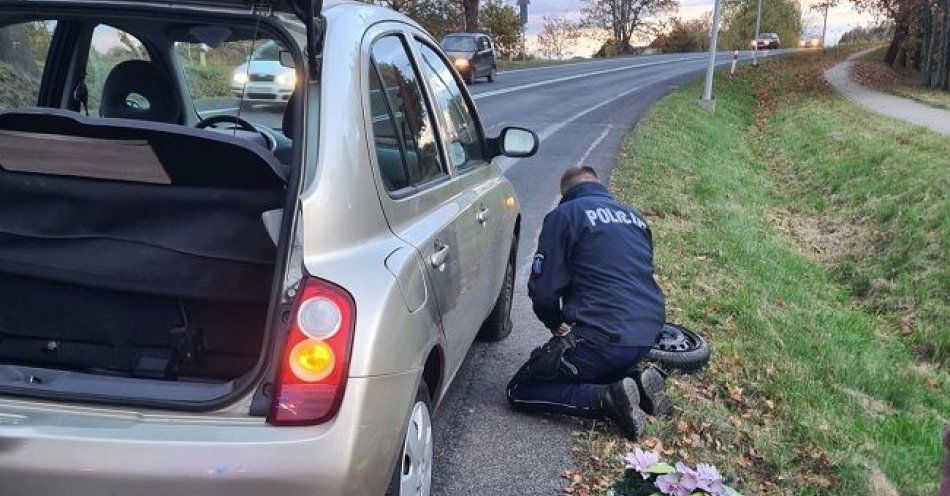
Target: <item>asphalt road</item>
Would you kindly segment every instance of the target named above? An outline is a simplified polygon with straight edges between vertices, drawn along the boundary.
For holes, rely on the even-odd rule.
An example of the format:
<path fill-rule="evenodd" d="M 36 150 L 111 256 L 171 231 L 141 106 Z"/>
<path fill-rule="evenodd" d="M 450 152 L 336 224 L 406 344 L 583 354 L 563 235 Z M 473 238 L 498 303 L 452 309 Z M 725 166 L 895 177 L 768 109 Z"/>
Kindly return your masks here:
<path fill-rule="evenodd" d="M 557 182 L 562 171 L 577 164 L 589 164 L 606 178 L 616 163 L 622 139 L 652 102 L 701 74 L 708 58 L 699 54 L 679 54 L 589 62 L 500 73 L 494 83 L 479 82 L 470 87 L 489 135 L 496 135 L 505 125 L 520 125 L 537 131 L 542 141 L 538 155 L 518 160 L 502 159 L 502 166 L 520 196 L 523 214 L 516 294 L 513 309 L 514 330 L 508 339 L 499 343 L 476 343 L 455 378 L 454 383 L 436 415 L 436 453 L 434 491 L 435 496 L 536 495 L 558 495 L 562 487 L 561 470 L 572 465 L 569 454 L 570 430 L 578 424 L 565 418 L 521 415 L 508 409 L 503 388 L 533 348 L 545 341 L 550 334 L 534 318 L 526 293 L 527 274 L 542 219 L 558 202 Z M 725 53 L 718 61 L 727 65 L 732 57 Z"/>

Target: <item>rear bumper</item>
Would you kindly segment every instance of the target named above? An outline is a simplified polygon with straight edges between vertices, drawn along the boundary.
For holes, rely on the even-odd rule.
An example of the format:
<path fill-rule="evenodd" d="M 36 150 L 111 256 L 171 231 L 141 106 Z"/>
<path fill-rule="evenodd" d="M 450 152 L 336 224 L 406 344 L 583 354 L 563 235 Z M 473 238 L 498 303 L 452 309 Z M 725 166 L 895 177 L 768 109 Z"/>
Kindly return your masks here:
<path fill-rule="evenodd" d="M 0 495 L 89 496 L 161 496 L 195 494 L 204 496 L 317 495 L 377 495 L 384 493 L 397 452 L 402 446 L 404 428 L 418 380 L 418 372 L 370 378 L 350 379 L 341 411 L 331 423 L 309 427 L 274 427 L 257 418 L 220 419 L 213 416 L 157 416 L 89 408 L 52 408 L 21 401 L 0 401 Z"/>

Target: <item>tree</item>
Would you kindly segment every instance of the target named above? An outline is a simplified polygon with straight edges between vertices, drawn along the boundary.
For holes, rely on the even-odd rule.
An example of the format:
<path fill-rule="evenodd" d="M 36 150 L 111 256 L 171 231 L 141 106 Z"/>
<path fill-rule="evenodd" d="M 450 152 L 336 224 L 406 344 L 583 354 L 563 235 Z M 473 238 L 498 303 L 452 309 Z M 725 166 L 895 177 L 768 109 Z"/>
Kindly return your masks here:
<path fill-rule="evenodd" d="M 687 21 L 680 18 L 674 18 L 670 21 L 668 31 L 658 35 L 650 45 L 662 53 L 695 52 L 707 50 L 712 21 L 708 18 L 696 19 Z"/>
<path fill-rule="evenodd" d="M 580 37 L 580 28 L 579 24 L 568 19 L 562 15 L 546 16 L 543 19 L 544 23 L 541 31 L 537 36 L 537 40 L 542 56 L 547 58 L 560 59 L 564 57 L 573 43 L 577 41 Z"/>
<path fill-rule="evenodd" d="M 723 6 L 723 26 L 720 32 L 719 46 L 725 49 L 747 49 L 755 35 L 755 27 L 757 12 L 757 0 L 725 0 Z M 803 14 L 801 6 L 797 0 L 769 0 L 762 3 L 761 31 L 777 33 L 785 46 L 796 46 L 803 29 Z"/>
<path fill-rule="evenodd" d="M 946 90 L 950 88 L 950 8 L 950 0 L 851 0 L 861 10 L 874 12 L 887 18 L 893 25 L 893 31 L 884 61 L 896 68 L 906 68 L 920 71 L 921 80 L 925 85 Z"/>
<path fill-rule="evenodd" d="M 656 24 L 648 22 L 649 18 L 665 13 L 675 11 L 678 7 L 678 0 L 583 0 L 582 12 L 588 25 L 607 30 L 616 47 L 619 54 L 628 54 L 633 52 L 631 41 L 636 32 L 651 28 L 656 28 Z"/>
<path fill-rule="evenodd" d="M 15 24 L 0 28 L 0 62 L 8 64 L 18 73 L 31 79 L 39 76 L 39 68 L 36 62 L 36 56 L 31 48 L 30 35 L 26 24 Z"/>
<path fill-rule="evenodd" d="M 521 51 L 521 39 L 522 27 L 519 13 L 513 6 L 506 4 L 504 0 L 488 0 L 482 7 L 480 15 L 480 21 L 484 30 L 492 36 L 498 55 L 509 60 Z"/>
<path fill-rule="evenodd" d="M 479 17 L 479 0 L 455 0 L 462 14 L 464 30 L 467 32 L 476 32 L 480 30 Z"/>
<path fill-rule="evenodd" d="M 461 14 L 456 3 L 440 0 L 413 0 L 406 3 L 404 13 L 417 22 L 435 38 L 440 39 L 447 33 L 462 30 Z"/>

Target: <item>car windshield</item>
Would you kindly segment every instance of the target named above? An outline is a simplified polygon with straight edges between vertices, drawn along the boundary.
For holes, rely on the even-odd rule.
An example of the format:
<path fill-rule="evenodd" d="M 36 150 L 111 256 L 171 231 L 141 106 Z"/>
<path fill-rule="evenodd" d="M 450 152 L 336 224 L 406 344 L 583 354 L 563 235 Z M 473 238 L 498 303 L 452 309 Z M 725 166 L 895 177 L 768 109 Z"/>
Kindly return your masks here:
<path fill-rule="evenodd" d="M 463 36 L 450 36 L 443 39 L 441 44 L 443 49 L 446 51 L 467 52 L 475 52 L 475 41 L 473 37 Z"/>
<path fill-rule="evenodd" d="M 765 39 L 777 39 L 778 37 L 778 35 L 774 33 L 765 33 L 761 36 Z"/>

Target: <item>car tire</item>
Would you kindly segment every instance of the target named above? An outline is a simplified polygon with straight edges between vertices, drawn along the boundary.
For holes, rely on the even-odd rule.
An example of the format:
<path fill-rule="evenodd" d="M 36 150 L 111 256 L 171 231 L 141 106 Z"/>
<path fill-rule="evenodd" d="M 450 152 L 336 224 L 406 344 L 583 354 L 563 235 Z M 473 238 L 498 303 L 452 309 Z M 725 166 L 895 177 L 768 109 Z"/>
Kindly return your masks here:
<path fill-rule="evenodd" d="M 419 385 L 410 415 L 405 429 L 403 446 L 393 469 L 393 473 L 385 496 L 430 496 L 432 487 L 432 474 L 434 458 L 434 447 L 431 398 L 426 384 L 423 380 Z"/>
<path fill-rule="evenodd" d="M 656 362 L 663 366 L 681 371 L 685 373 L 693 373 L 703 368 L 710 359 L 711 351 L 708 341 L 700 334 L 678 325 L 666 323 L 661 331 L 658 344 L 651 349 L 647 356 L 647 360 Z"/>
<path fill-rule="evenodd" d="M 475 80 L 474 73 L 475 72 L 474 67 L 471 71 L 463 76 L 464 80 L 467 85 L 471 85 L 474 84 Z"/>
<path fill-rule="evenodd" d="M 494 342 L 503 340 L 509 336 L 512 330 L 511 309 L 514 295 L 515 275 L 515 267 L 517 251 L 517 240 L 515 240 L 508 258 L 506 270 L 501 289 L 491 312 L 482 325 L 478 335 L 478 340 Z"/>
<path fill-rule="evenodd" d="M 495 81 L 496 73 L 496 67 L 492 66 L 488 75 L 487 76 L 487 81 L 489 82 L 493 82 Z"/>

